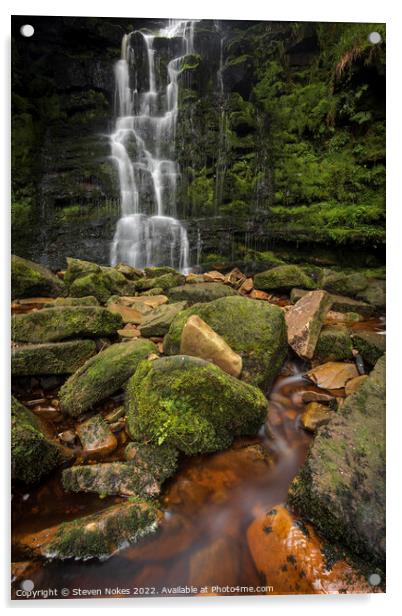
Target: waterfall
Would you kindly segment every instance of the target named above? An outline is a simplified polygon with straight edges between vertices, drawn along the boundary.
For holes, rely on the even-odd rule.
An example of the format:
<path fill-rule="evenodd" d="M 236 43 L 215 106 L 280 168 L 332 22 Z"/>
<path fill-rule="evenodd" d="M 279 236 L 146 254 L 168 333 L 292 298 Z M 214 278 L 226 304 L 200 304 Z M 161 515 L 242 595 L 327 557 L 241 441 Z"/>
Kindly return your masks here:
<path fill-rule="evenodd" d="M 169 20 L 168 25 L 154 34 L 136 31 L 122 37 L 121 58 L 115 65 L 115 94 L 116 120 L 114 130 L 110 137 L 112 158 L 116 163 L 120 188 L 121 216 L 117 224 L 111 248 L 110 258 L 112 265 L 123 262 L 138 268 L 155 265 L 169 265 L 185 273 L 189 272 L 189 244 L 185 227 L 176 218 L 176 188 L 179 172 L 175 157 L 175 141 L 179 88 L 178 79 L 183 59 L 194 50 L 194 21 L 184 20 Z M 180 55 L 169 60 L 167 67 L 167 85 L 160 83 L 157 74 L 155 40 L 159 37 L 179 40 Z M 134 35 L 141 36 L 146 53 L 148 85 L 148 90 L 142 93 L 136 78 L 132 80 L 132 71 L 138 68 L 135 50 L 132 43 Z"/>

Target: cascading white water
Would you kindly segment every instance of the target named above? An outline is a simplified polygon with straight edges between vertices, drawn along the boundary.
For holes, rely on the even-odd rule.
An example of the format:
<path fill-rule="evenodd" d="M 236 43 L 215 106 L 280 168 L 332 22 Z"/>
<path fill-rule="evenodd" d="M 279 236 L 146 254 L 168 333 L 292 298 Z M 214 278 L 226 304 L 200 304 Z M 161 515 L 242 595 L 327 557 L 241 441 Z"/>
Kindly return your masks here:
<path fill-rule="evenodd" d="M 183 58 L 194 50 L 194 29 L 195 21 L 169 20 L 169 24 L 155 34 L 141 33 L 132 33 L 123 37 L 121 58 L 115 65 L 116 95 L 116 118 L 115 129 L 111 136 L 112 158 L 117 164 L 121 197 L 121 217 L 117 224 L 111 248 L 111 265 L 123 262 L 140 268 L 153 265 L 169 265 L 185 273 L 189 271 L 189 244 L 185 227 L 176 218 L 176 188 L 179 170 L 175 160 L 175 140 L 179 90 L 178 79 Z M 166 87 L 158 83 L 155 67 L 155 53 L 154 42 L 157 37 L 176 38 L 180 40 L 181 54 L 169 61 L 167 66 L 168 82 Z M 130 88 L 130 69 L 135 66 L 136 59 L 131 40 L 134 34 L 142 35 L 148 63 L 148 91 L 139 93 L 136 83 L 134 88 Z"/>

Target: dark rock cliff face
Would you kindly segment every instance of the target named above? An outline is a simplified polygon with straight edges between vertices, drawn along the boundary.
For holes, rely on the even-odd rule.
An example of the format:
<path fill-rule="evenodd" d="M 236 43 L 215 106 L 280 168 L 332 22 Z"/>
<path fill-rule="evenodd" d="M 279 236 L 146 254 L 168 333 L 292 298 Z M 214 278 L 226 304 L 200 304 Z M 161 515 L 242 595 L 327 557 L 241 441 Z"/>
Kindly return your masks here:
<path fill-rule="evenodd" d="M 384 240 L 384 46 L 369 47 L 363 24 L 309 24 L 203 20 L 195 25 L 194 53 L 184 58 L 179 78 L 180 92 L 176 144 L 176 156 L 182 172 L 177 205 L 179 217 L 187 223 L 192 264 L 209 260 L 216 254 L 233 260 L 247 258 L 250 251 L 263 251 L 279 241 L 381 247 Z M 14 17 L 12 24 L 13 41 L 12 150 L 12 248 L 15 253 L 53 267 L 64 267 L 67 254 L 107 264 L 110 244 L 119 214 L 119 187 L 108 138 L 112 126 L 114 110 L 114 63 L 119 59 L 122 34 L 141 28 L 155 30 L 164 24 L 156 20 L 130 19 L 41 17 Z M 166 71 L 166 49 L 175 42 L 158 41 L 159 71 Z M 34 37 L 26 39 L 19 34 L 20 25 L 31 22 L 35 29 Z M 146 80 L 146 70 L 139 63 L 137 80 Z M 385 36 L 384 26 L 375 27 Z"/>

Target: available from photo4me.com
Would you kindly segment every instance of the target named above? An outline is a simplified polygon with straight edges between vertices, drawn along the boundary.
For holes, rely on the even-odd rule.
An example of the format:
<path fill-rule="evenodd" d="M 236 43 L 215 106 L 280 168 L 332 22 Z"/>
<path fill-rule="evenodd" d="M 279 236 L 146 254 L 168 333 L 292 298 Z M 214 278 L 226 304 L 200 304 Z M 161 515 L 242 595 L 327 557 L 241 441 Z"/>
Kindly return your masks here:
<path fill-rule="evenodd" d="M 11 423 L 12 541 L 11 598 L 17 601 L 162 597 L 256 596 L 370 593 L 385 593 L 385 24 L 195 19 L 44 17 L 12 17 L 12 88 Z"/>

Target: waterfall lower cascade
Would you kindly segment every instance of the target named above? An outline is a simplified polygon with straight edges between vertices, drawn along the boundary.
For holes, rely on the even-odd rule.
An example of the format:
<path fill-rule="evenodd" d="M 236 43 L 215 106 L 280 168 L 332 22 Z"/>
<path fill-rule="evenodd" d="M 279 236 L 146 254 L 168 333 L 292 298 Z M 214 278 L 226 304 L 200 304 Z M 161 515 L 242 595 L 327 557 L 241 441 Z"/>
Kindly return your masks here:
<path fill-rule="evenodd" d="M 147 266 L 169 265 L 186 274 L 189 270 L 189 246 L 186 229 L 176 218 L 176 188 L 179 172 L 175 159 L 175 136 L 178 111 L 178 78 L 182 62 L 186 55 L 193 53 L 194 21 L 170 20 L 168 26 L 153 34 L 136 31 L 123 37 L 121 58 L 115 65 L 116 93 L 116 118 L 115 129 L 111 136 L 112 159 L 117 163 L 121 197 L 121 217 L 118 222 L 111 248 L 111 265 L 121 262 L 140 268 Z M 155 44 L 160 37 L 174 40 L 172 47 L 179 55 L 167 60 L 167 77 L 158 75 L 156 68 L 162 64 Z M 145 63 L 148 74 L 138 76 Z M 144 82 L 148 89 L 142 92 Z"/>

